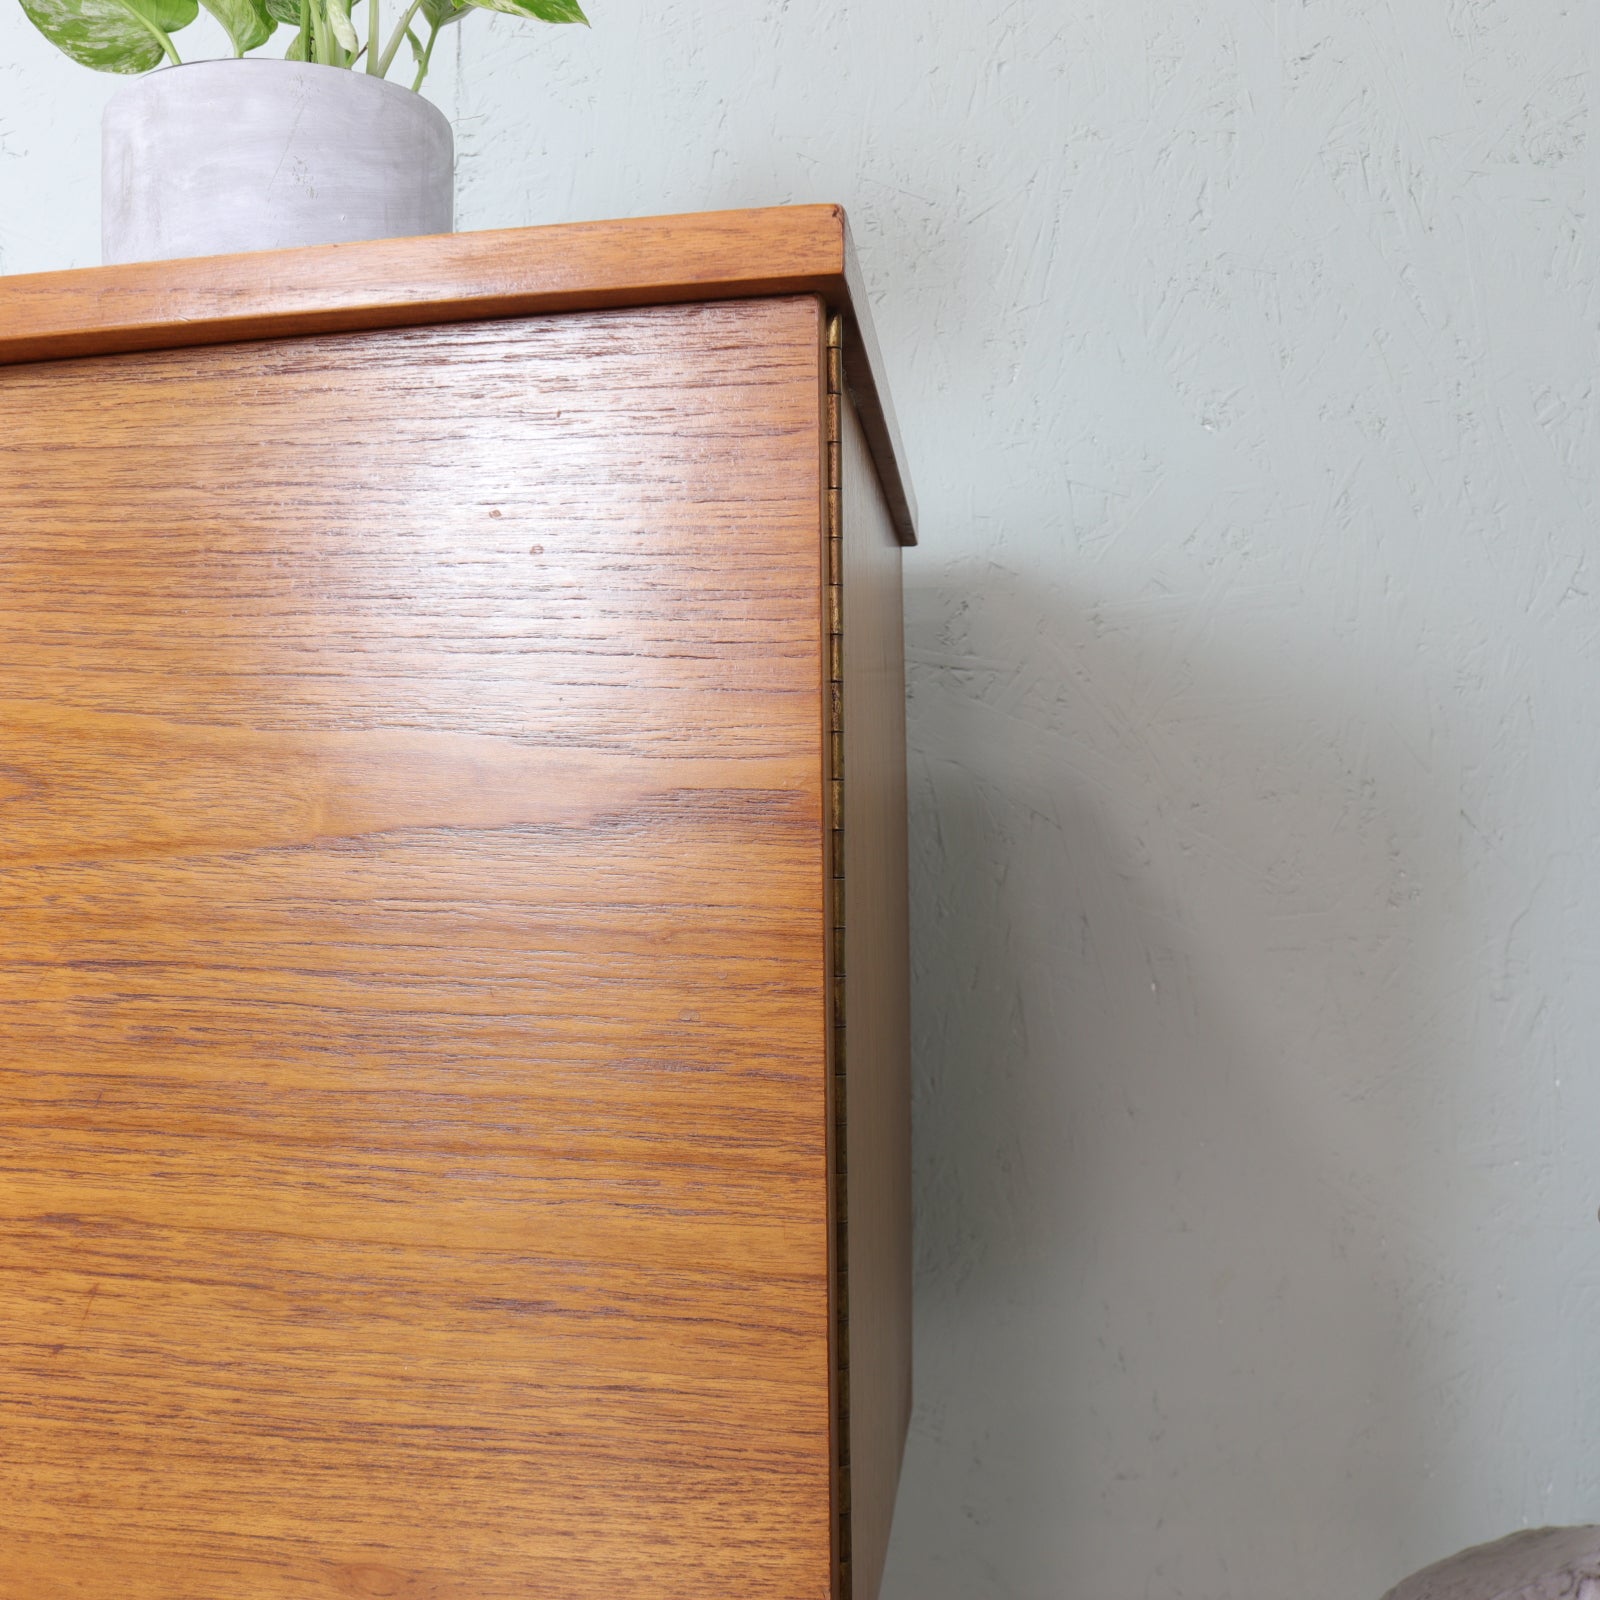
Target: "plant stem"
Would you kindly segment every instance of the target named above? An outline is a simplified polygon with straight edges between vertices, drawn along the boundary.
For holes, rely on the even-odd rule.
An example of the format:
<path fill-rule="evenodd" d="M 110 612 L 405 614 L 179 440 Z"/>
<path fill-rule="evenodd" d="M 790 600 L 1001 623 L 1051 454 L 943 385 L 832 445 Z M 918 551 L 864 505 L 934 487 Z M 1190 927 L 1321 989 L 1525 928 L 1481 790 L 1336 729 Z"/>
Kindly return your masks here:
<path fill-rule="evenodd" d="M 156 24 L 134 7 L 124 3 L 121 8 L 131 17 L 140 23 L 156 40 L 173 65 L 181 65 L 182 61 L 169 35 Z"/>
<path fill-rule="evenodd" d="M 412 21 L 422 4 L 422 0 L 412 0 L 377 62 L 376 76 L 385 77 L 397 51 L 404 39 Z"/>
<path fill-rule="evenodd" d="M 376 75 L 379 46 L 380 24 L 380 0 L 368 0 L 369 8 L 367 54 L 367 66 L 366 70 L 369 74 Z"/>
<path fill-rule="evenodd" d="M 440 30 L 438 24 L 432 24 L 429 38 L 421 59 L 415 79 L 412 86 L 413 92 L 419 92 L 429 69 L 432 51 Z"/>

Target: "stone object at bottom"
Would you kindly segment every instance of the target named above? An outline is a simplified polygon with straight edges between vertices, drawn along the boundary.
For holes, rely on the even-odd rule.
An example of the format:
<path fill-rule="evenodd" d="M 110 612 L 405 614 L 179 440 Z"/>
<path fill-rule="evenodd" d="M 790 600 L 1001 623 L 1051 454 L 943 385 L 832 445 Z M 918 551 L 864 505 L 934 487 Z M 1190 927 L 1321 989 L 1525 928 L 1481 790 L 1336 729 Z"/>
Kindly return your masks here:
<path fill-rule="evenodd" d="M 1388 1592 L 1383 1600 L 1600 1600 L 1600 1525 L 1523 1530 L 1498 1541 L 1469 1549 L 1416 1573 Z"/>

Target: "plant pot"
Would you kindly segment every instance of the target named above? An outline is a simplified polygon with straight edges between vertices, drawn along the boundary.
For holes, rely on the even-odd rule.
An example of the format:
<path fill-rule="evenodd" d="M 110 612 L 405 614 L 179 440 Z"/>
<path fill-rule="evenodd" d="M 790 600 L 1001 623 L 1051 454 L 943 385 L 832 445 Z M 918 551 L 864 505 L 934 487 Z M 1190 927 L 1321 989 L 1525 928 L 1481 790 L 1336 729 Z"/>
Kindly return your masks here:
<path fill-rule="evenodd" d="M 453 141 L 450 123 L 436 107 L 410 90 L 359 71 L 268 59 L 234 59 L 168 67 L 132 82 L 112 97 L 102 117 L 103 259 L 108 264 L 446 232 L 453 228 Z"/>

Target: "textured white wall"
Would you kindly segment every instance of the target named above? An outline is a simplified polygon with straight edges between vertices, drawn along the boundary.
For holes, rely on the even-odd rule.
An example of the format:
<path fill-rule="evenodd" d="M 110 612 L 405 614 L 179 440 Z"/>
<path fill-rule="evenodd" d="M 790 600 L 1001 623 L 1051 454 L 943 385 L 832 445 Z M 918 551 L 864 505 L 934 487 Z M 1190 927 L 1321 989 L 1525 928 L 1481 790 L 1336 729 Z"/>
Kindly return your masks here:
<path fill-rule="evenodd" d="M 1589 189 L 1590 8 L 1567 0 L 1099 0 L 972 7 L 952 0 L 593 0 L 592 34 L 472 18 L 434 93 L 458 117 L 463 227 L 813 199 L 841 199 L 854 216 L 926 518 L 909 569 L 918 1033 L 919 1396 L 888 1600 L 1360 1600 L 1450 1548 L 1527 1522 L 1600 1517 L 1600 860 L 1597 262 Z M 54 60 L 7 2 L 0 10 L 0 269 L 42 269 L 95 259 L 94 121 L 106 84 Z"/>

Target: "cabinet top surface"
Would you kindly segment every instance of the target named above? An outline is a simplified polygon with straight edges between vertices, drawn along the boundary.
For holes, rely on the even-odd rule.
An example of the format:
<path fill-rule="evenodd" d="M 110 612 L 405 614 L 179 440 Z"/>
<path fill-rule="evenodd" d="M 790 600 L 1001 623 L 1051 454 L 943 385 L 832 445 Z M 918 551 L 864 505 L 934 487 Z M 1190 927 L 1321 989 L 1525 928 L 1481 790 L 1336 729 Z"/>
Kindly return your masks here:
<path fill-rule="evenodd" d="M 488 231 L 0 277 L 0 366 L 210 344 L 561 312 L 803 293 L 817 294 L 847 319 L 847 374 L 901 540 L 915 542 L 915 505 L 844 211 L 834 205 L 810 205 Z"/>

